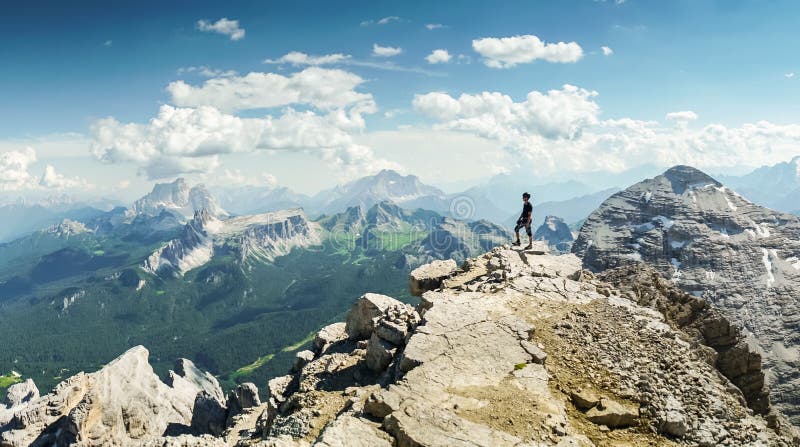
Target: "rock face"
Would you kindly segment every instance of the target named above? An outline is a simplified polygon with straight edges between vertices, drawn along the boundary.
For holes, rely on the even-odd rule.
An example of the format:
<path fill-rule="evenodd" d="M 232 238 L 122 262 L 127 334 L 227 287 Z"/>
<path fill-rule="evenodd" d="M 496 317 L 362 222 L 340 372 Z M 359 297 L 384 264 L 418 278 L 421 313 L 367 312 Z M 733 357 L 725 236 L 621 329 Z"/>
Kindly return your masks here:
<path fill-rule="evenodd" d="M 554 216 L 547 216 L 544 222 L 535 232 L 533 236 L 535 240 L 542 241 L 546 241 L 552 250 L 563 253 L 567 253 L 570 251 L 574 237 L 568 225 L 561 218 Z"/>
<path fill-rule="evenodd" d="M 148 350 L 138 345 L 96 372 L 89 374 L 81 373 L 58 385 L 52 393 L 13 406 L 10 419 L 0 421 L 0 446 L 60 446 L 75 443 L 86 446 L 141 445 L 147 440 L 160 437 L 172 427 L 190 425 L 196 396 L 200 391 L 221 395 L 222 391 L 213 376 L 199 373 L 192 363 L 184 360 L 182 374 L 171 372 L 169 385 L 159 379 L 148 362 Z"/>
<path fill-rule="evenodd" d="M 305 247 L 318 244 L 321 242 L 317 224 L 309 221 L 301 209 L 219 220 L 206 210 L 196 212 L 194 218 L 186 225 L 178 238 L 170 241 L 164 246 L 152 254 L 142 265 L 143 269 L 154 274 L 173 274 L 179 276 L 210 261 L 215 253 L 235 253 L 241 263 L 252 261 L 269 262 L 280 256 L 287 255 L 294 247 Z"/>
<path fill-rule="evenodd" d="M 763 360 L 773 402 L 797 424 L 800 420 L 800 335 L 796 329 L 800 318 L 800 220 L 795 216 L 770 210 L 753 204 L 702 172 L 688 166 L 677 166 L 657 177 L 637 184 L 611 197 L 586 220 L 572 249 L 591 270 L 598 271 L 642 261 L 651 265 L 681 289 L 715 305 L 752 340 Z M 744 376 L 757 367 L 744 361 L 734 367 Z M 737 338 L 722 327 L 720 336 Z M 758 388 L 758 380 L 755 376 L 751 388 Z"/>

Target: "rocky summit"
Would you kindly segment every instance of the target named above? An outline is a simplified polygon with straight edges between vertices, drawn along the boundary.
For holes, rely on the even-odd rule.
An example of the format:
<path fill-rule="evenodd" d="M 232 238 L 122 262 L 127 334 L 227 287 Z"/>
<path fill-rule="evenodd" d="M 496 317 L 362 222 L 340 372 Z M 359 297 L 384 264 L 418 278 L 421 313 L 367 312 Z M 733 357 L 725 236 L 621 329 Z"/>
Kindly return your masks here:
<path fill-rule="evenodd" d="M 800 218 L 772 210 L 754 204 L 699 170 L 686 166 L 677 166 L 654 178 L 638 183 L 606 200 L 585 222 L 572 249 L 592 271 L 600 271 L 619 266 L 642 262 L 650 265 L 684 291 L 715 305 L 741 329 L 764 361 L 766 380 L 772 392 L 772 401 L 796 423 L 800 423 L 800 333 L 797 329 L 800 318 Z"/>
<path fill-rule="evenodd" d="M 582 269 L 581 260 L 573 254 L 549 255 L 544 246 L 521 252 L 505 245 L 461 264 L 439 262 L 413 270 L 410 285 L 421 298 L 415 307 L 384 295 L 366 294 L 355 301 L 345 321 L 327 326 L 318 333 L 308 350 L 299 352 L 290 374 L 269 380 L 263 401 L 254 384 L 242 384 L 224 397 L 212 377 L 197 371 L 189 361 L 180 361 L 169 383 L 161 383 L 148 367 L 146 350 L 136 347 L 95 374 L 80 374 L 64 382 L 48 395 L 37 397 L 30 384 L 14 393 L 14 401 L 1 420 L 2 446 L 45 445 L 74 442 L 84 445 L 204 446 L 434 446 L 791 446 L 800 441 L 781 413 L 769 407 L 767 394 L 758 412 L 747 406 L 753 390 L 746 393 L 728 378 L 733 373 L 724 366 L 750 359 L 747 347 L 734 356 L 723 354 L 725 340 L 739 347 L 738 330 L 704 302 L 676 288 L 652 269 L 634 266 L 610 271 L 602 278 Z M 758 376 L 761 367 L 754 360 L 750 372 Z"/>
<path fill-rule="evenodd" d="M 232 253 L 239 262 L 244 263 L 250 258 L 266 261 L 272 261 L 279 256 L 288 254 L 293 248 L 310 246 L 321 243 L 317 223 L 308 221 L 302 210 L 296 209 L 220 220 L 206 210 L 195 211 L 194 218 L 183 227 L 179 237 L 170 241 L 150 255 L 141 266 L 145 271 L 155 274 L 167 273 L 179 276 L 210 261 L 216 253 Z"/>

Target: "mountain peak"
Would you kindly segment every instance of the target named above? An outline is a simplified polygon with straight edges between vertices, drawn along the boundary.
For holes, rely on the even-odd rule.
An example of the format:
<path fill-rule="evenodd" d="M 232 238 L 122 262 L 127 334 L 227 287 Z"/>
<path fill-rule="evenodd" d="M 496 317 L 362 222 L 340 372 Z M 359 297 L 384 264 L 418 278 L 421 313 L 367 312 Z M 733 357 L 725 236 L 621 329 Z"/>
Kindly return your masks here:
<path fill-rule="evenodd" d="M 716 186 L 723 186 L 719 182 L 699 169 L 685 165 L 677 165 L 665 171 L 663 175 L 672 185 L 673 190 L 679 194 L 683 193 L 686 189 L 691 189 L 698 186 L 705 186 L 710 184 Z"/>
<path fill-rule="evenodd" d="M 151 192 L 134 202 L 128 213 L 130 217 L 142 214 L 152 216 L 160 214 L 164 209 L 174 211 L 188 219 L 192 218 L 196 211 L 206 209 L 212 216 L 221 217 L 229 215 L 218 203 L 204 185 L 199 184 L 190 188 L 184 178 L 180 177 L 169 183 L 156 183 Z"/>

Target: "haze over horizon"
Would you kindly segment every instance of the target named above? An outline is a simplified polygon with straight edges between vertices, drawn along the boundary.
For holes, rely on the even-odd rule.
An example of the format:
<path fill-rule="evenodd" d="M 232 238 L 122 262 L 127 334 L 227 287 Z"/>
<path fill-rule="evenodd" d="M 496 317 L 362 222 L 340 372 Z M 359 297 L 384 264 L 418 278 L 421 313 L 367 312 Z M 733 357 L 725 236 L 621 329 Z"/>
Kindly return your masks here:
<path fill-rule="evenodd" d="M 742 174 L 758 167 L 788 161 L 800 153 L 800 94 L 797 63 L 783 49 L 800 43 L 794 20 L 800 6 L 793 2 L 712 1 L 576 0 L 567 2 L 510 2 L 501 10 L 483 2 L 426 5 L 353 2 L 335 7 L 309 0 L 291 6 L 274 2 L 194 3 L 190 9 L 176 3 L 142 2 L 110 8 L 96 1 L 72 5 L 43 1 L 3 5 L 0 48 L 5 60 L 3 106 L 0 112 L 0 194 L 15 197 L 67 194 L 130 200 L 149 191 L 153 184 L 180 177 L 214 186 L 281 185 L 307 195 L 387 168 L 414 175 L 451 193 L 501 173 L 525 176 L 531 184 L 582 179 L 587 173 L 616 174 L 636 168 L 653 173 L 676 164 L 690 164 L 713 174 Z"/>

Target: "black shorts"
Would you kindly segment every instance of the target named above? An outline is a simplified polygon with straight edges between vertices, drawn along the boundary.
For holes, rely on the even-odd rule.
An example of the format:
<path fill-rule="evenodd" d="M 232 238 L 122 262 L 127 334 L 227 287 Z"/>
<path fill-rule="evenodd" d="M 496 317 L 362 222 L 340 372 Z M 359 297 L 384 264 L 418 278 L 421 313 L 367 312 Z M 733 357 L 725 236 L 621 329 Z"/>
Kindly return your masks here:
<path fill-rule="evenodd" d="M 529 224 L 525 224 L 520 221 L 518 221 L 516 226 L 514 230 L 516 232 L 515 233 L 522 229 L 524 227 L 528 236 L 531 236 L 532 234 L 531 226 Z"/>

